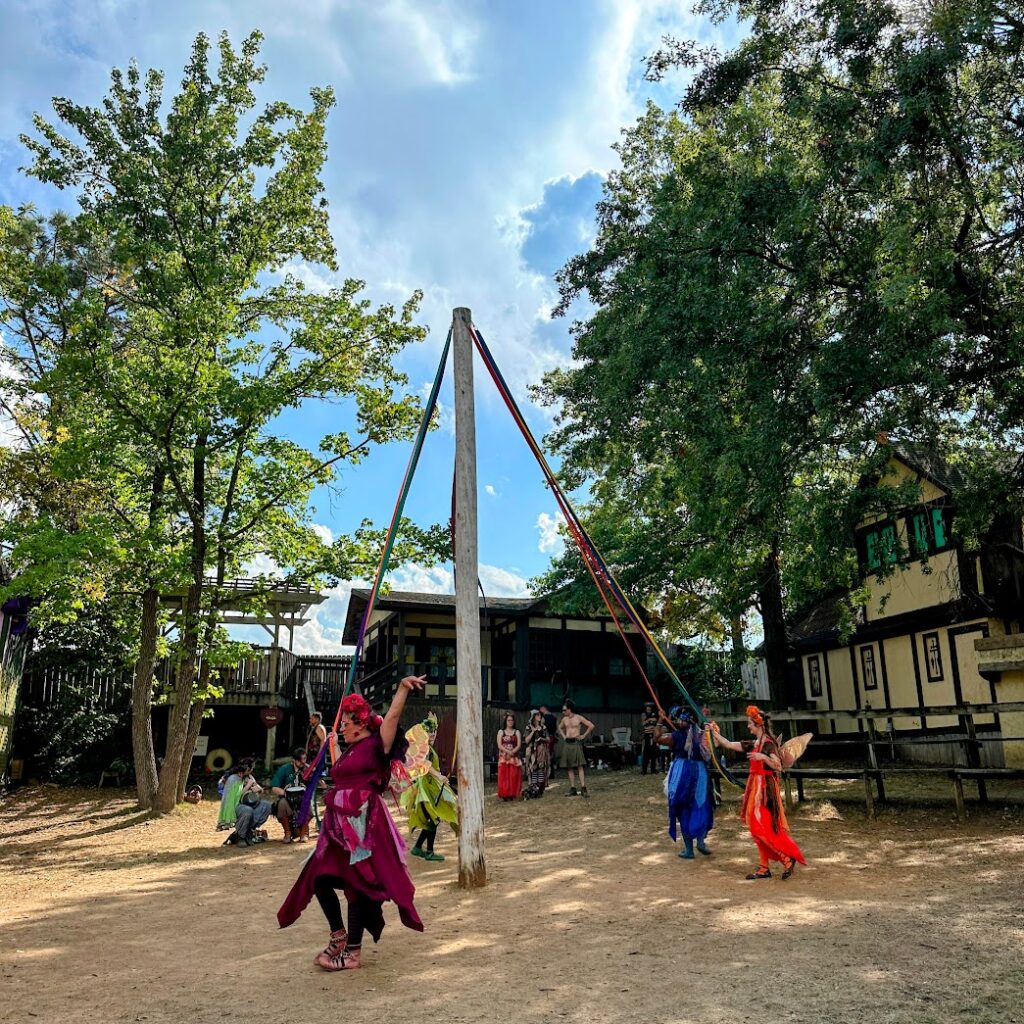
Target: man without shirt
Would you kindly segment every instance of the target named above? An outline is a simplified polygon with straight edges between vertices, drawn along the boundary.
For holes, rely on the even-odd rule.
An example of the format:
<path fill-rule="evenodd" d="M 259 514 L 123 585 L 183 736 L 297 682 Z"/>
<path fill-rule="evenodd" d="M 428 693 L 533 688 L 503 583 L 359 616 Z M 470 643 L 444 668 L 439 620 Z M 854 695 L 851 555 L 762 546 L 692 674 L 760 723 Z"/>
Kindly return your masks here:
<path fill-rule="evenodd" d="M 558 729 L 563 741 L 560 766 L 566 769 L 570 784 L 570 790 L 566 795 L 570 797 L 580 795 L 585 798 L 589 797 L 585 781 L 585 757 L 582 745 L 595 728 L 594 724 L 576 713 L 574 702 L 567 700 L 563 702 L 563 716 L 559 723 Z M 578 791 L 575 783 L 575 772 L 578 772 L 580 787 Z"/>

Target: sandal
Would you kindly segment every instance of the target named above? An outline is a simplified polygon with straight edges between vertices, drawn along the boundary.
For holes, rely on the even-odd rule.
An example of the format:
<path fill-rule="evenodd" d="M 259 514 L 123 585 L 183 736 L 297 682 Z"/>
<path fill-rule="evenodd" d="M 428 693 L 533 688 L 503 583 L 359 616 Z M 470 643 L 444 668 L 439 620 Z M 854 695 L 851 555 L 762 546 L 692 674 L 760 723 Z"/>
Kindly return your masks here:
<path fill-rule="evenodd" d="M 770 879 L 772 876 L 770 869 L 766 868 L 760 868 L 756 871 L 746 875 L 746 880 L 751 880 Z"/>
<path fill-rule="evenodd" d="M 316 961 L 325 970 L 332 972 L 356 969 L 361 968 L 361 947 L 348 947 L 341 951 L 337 956 Z"/>
<path fill-rule="evenodd" d="M 325 948 L 314 957 L 314 964 L 328 969 L 328 963 L 342 954 L 345 948 L 347 940 L 347 933 L 344 928 L 339 931 L 331 933 L 329 942 Z"/>
<path fill-rule="evenodd" d="M 785 880 L 792 876 L 795 869 L 796 863 L 791 857 L 784 866 L 784 870 L 781 876 L 782 879 Z"/>

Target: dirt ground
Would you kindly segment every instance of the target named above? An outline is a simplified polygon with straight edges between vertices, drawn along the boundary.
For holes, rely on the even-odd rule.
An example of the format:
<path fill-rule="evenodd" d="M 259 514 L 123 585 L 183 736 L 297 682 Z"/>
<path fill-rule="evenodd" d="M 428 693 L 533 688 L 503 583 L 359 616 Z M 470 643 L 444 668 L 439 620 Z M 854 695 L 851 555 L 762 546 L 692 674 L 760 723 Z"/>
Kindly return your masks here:
<path fill-rule="evenodd" d="M 754 849 L 735 817 L 735 796 L 728 794 L 712 835 L 713 857 L 693 862 L 681 861 L 666 836 L 660 780 L 625 772 L 593 777 L 591 800 L 566 800 L 563 781 L 539 801 L 504 805 L 489 794 L 487 805 L 489 885 L 471 894 L 456 889 L 455 839 L 442 831 L 437 850 L 451 855 L 445 863 L 411 862 L 425 934 L 402 929 L 392 906 L 380 946 L 368 946 L 362 971 L 327 976 L 310 963 L 327 934 L 315 904 L 290 930 L 277 929 L 274 914 L 309 847 L 274 842 L 243 850 L 221 847 L 211 801 L 154 821 L 134 811 L 130 793 L 32 787 L 0 803 L 0 1022 L 253 1022 L 399 1021 L 476 1022 L 769 1022 L 1024 1022 L 1024 842 L 1020 798 L 996 790 L 991 804 L 957 826 L 949 798 L 892 806 L 868 822 L 847 784 L 819 784 L 790 821 L 810 864 L 788 881 L 745 882 Z"/>

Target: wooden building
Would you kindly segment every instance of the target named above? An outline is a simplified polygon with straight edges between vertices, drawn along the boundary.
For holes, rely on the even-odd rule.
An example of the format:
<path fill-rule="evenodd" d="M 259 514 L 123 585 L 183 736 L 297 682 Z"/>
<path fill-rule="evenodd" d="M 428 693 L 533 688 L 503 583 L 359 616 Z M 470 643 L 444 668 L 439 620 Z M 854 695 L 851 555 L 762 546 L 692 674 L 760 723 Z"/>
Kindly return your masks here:
<path fill-rule="evenodd" d="M 584 712 L 635 712 L 644 702 L 646 692 L 635 665 L 609 616 L 564 616 L 551 612 L 548 598 L 480 598 L 482 685 L 485 704 L 526 710 L 544 704 L 554 709 L 568 696 Z M 427 675 L 426 700 L 437 704 L 456 700 L 454 596 L 394 591 L 380 598 L 371 617 L 364 646 L 365 670 L 359 686 L 371 701 L 387 702 L 399 678 L 409 674 Z M 370 592 L 355 588 L 350 600 L 342 641 L 354 645 Z M 642 636 L 629 626 L 629 641 L 641 664 L 647 666 L 647 652 Z"/>
<path fill-rule="evenodd" d="M 892 719 L 893 733 L 955 733 L 961 724 L 956 716 L 928 716 L 927 707 L 1024 700 L 1024 636 L 1020 635 L 1024 599 L 1024 552 L 1020 522 L 1007 517 L 995 522 L 977 550 L 969 549 L 955 539 L 952 526 L 961 479 L 955 468 L 932 456 L 910 451 L 894 452 L 887 467 L 887 483 L 914 485 L 920 499 L 893 516 L 863 521 L 856 532 L 856 545 L 870 599 L 859 609 L 856 630 L 841 642 L 838 627 L 839 594 L 817 604 L 794 626 L 793 645 L 809 709 L 919 708 L 919 716 Z M 1024 737 L 1024 716 L 991 714 L 977 717 L 978 731 L 994 737 Z M 985 743 L 988 761 L 1024 765 L 1024 742 Z M 941 745 L 913 747 L 915 760 L 941 760 L 950 754 Z M 856 720 L 847 723 L 821 723 L 824 732 L 857 729 Z"/>

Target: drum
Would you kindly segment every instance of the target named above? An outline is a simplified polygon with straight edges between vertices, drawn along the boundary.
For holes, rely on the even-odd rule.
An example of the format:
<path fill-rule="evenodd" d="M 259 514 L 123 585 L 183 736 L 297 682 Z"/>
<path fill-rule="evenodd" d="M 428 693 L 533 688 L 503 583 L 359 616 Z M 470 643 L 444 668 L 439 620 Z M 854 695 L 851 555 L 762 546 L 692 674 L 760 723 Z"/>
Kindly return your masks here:
<path fill-rule="evenodd" d="M 294 812 L 300 809 L 305 791 L 305 787 L 292 785 L 285 788 L 285 797 L 289 805 Z"/>

